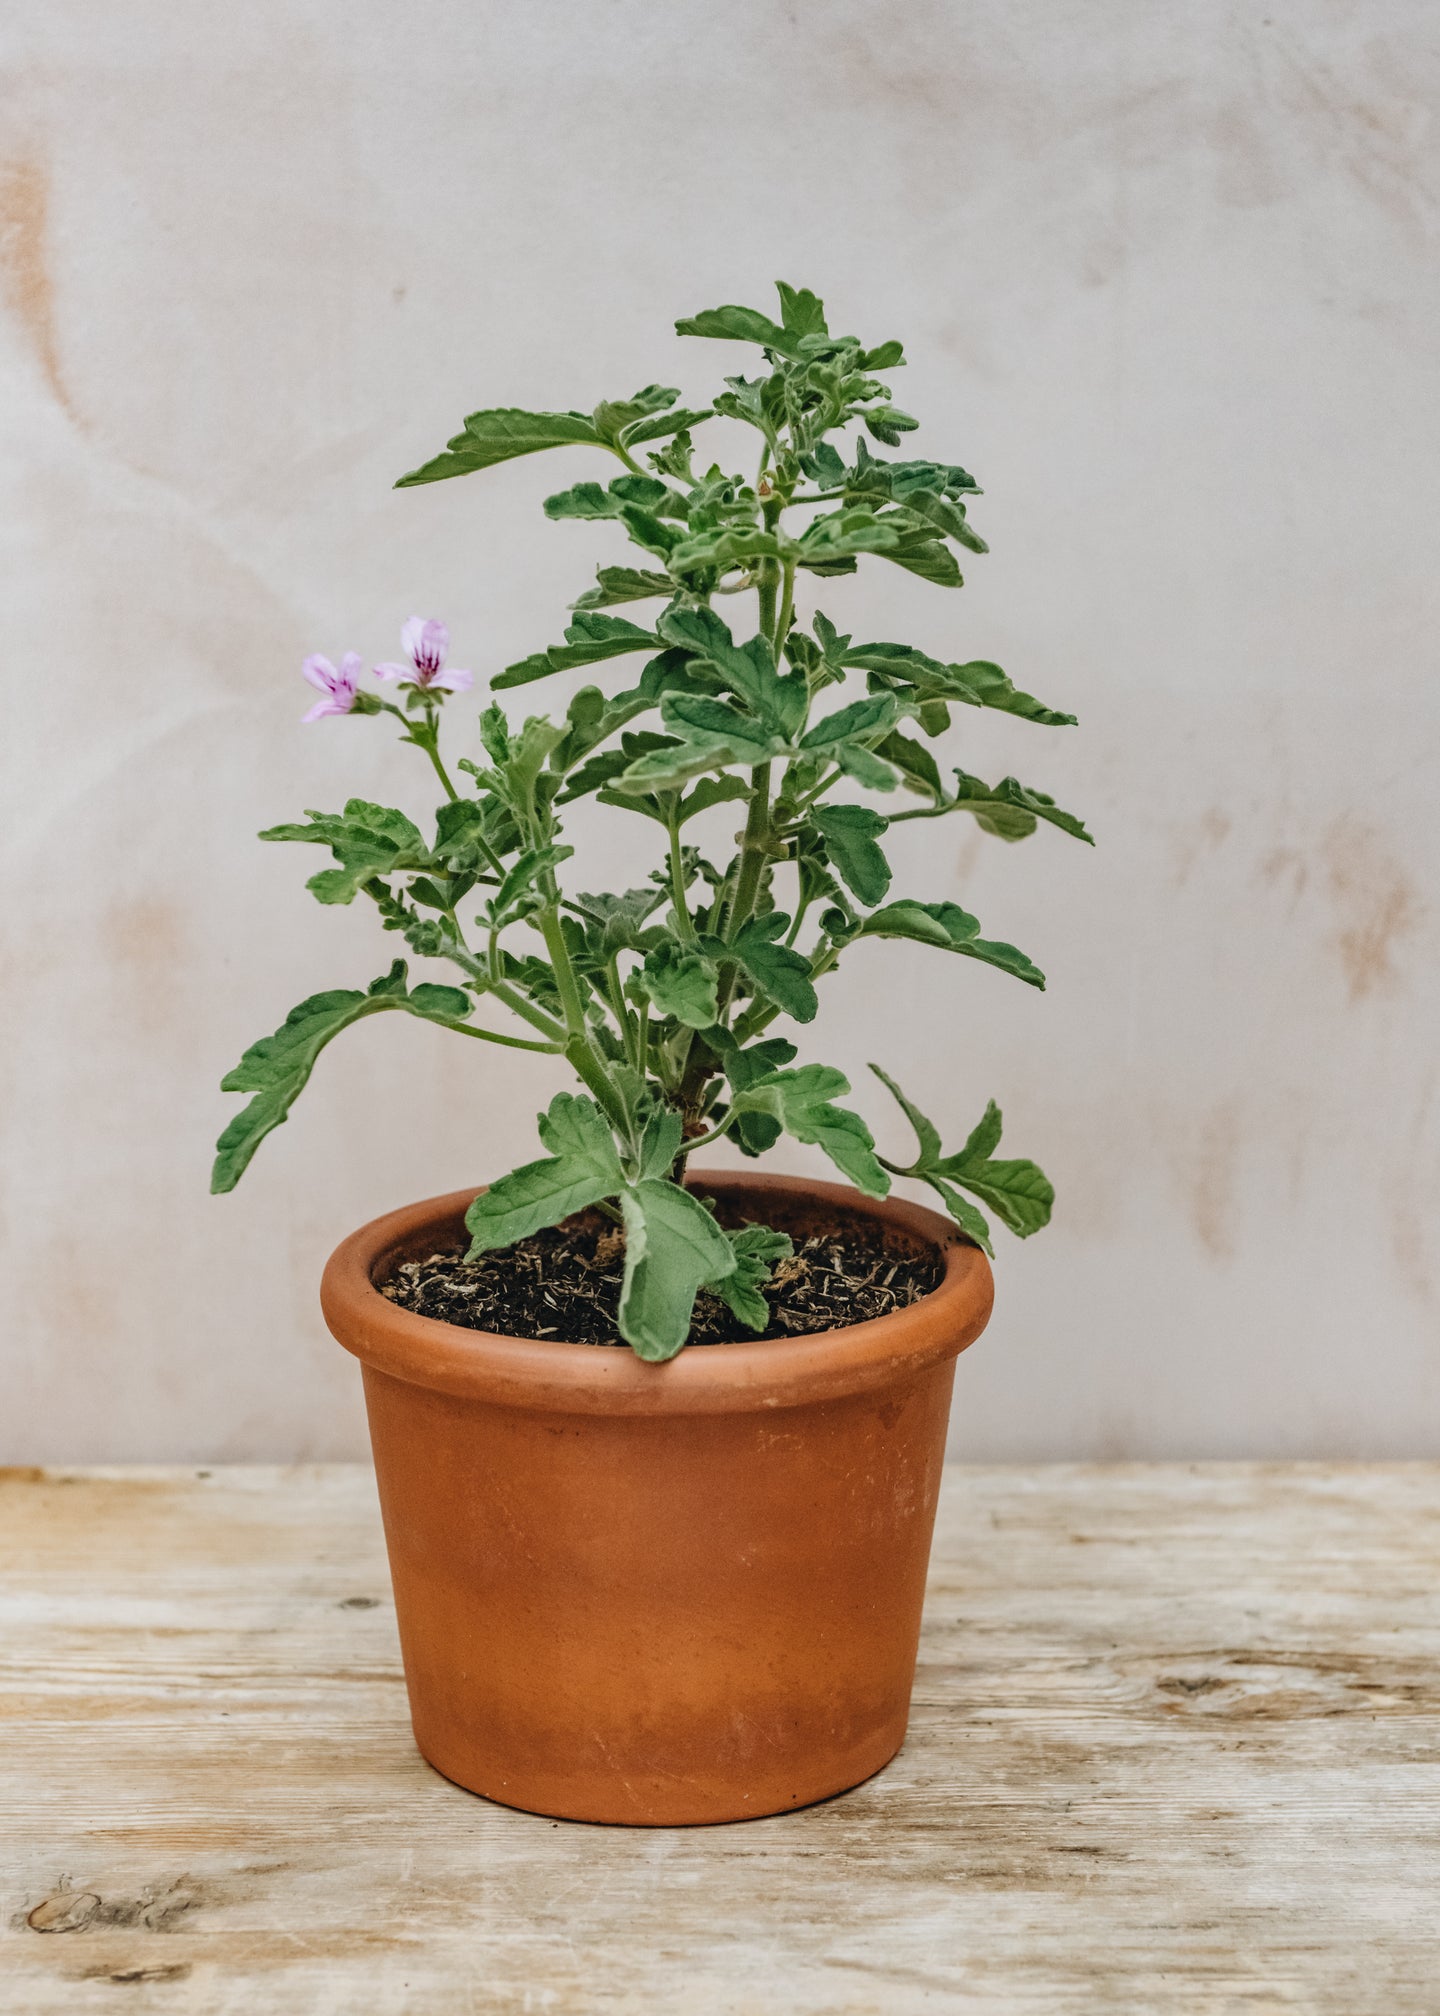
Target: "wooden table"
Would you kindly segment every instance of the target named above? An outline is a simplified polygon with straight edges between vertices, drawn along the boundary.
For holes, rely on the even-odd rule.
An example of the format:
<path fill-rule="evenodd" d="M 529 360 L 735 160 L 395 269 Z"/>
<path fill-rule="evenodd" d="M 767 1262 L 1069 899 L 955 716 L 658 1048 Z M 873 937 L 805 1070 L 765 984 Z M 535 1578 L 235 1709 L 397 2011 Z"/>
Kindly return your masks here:
<path fill-rule="evenodd" d="M 900 1759 L 856 1793 L 793 1815 L 712 1829 L 643 1831 L 555 1823 L 487 1804 L 434 1775 L 411 1746 L 372 1477 L 361 1467 L 2 1473 L 0 2009 L 38 2016 L 119 2010 L 246 2016 L 593 2016 L 823 2016 L 948 2011 L 1044 2016 L 1323 2011 L 1355 2016 L 1440 2012 L 1440 1465 L 956 1468 L 942 1502 L 911 1733 Z"/>

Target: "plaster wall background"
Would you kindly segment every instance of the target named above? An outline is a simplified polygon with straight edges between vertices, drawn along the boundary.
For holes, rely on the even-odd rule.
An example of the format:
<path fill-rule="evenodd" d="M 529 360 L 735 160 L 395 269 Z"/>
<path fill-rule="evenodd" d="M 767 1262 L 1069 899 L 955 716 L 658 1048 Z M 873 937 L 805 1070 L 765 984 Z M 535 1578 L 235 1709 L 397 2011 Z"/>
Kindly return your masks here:
<path fill-rule="evenodd" d="M 214 1088 L 239 1051 L 312 990 L 368 982 L 393 953 L 365 914 L 315 908 L 302 883 L 321 859 L 253 842 L 256 828 L 355 792 L 430 811 L 419 762 L 372 722 L 298 727 L 305 651 L 391 656 L 412 609 L 449 618 L 458 662 L 488 672 L 551 641 L 600 552 L 587 529 L 546 523 L 539 499 L 593 471 L 583 450 L 408 494 L 389 489 L 480 404 L 587 406 L 653 378 L 701 391 L 740 354 L 672 337 L 672 318 L 727 299 L 766 305 L 777 274 L 825 294 L 838 324 L 908 345 L 897 397 L 926 420 L 919 450 L 966 462 L 987 489 L 972 515 L 993 546 L 955 596 L 877 566 L 825 596 L 843 627 L 1002 662 L 1020 684 L 1082 717 L 1068 732 L 973 716 L 953 759 L 990 776 L 1013 770 L 1092 821 L 1094 854 L 1050 832 L 1012 849 L 954 823 L 905 828 L 896 887 L 963 901 L 1047 968 L 1049 993 L 903 945 L 876 949 L 806 1047 L 860 1077 L 878 1055 L 958 1134 L 992 1093 L 1061 1193 L 1053 1229 L 1000 1253 L 998 1314 L 957 1382 L 955 1448 L 972 1458 L 1434 1454 L 1440 1442 L 1440 977 L 1437 628 L 1437 30 L 1422 0 L 1159 0 L 912 0 L 906 5 L 495 0 L 259 0 L 245 8 L 10 0 L 0 49 L 0 538 L 4 569 L 3 1236 L 3 1455 L 13 1461 L 324 1458 L 364 1451 L 358 1377 L 320 1325 L 314 1285 L 329 1246 L 366 1216 L 526 1160 L 557 1070 L 382 1017 L 339 1042 L 234 1197 L 205 1195 L 210 1143 L 236 1103 Z M 584 829 L 595 885 L 626 870 L 612 820 Z M 896 1145 L 904 1138 L 878 1091 L 863 1104 Z"/>

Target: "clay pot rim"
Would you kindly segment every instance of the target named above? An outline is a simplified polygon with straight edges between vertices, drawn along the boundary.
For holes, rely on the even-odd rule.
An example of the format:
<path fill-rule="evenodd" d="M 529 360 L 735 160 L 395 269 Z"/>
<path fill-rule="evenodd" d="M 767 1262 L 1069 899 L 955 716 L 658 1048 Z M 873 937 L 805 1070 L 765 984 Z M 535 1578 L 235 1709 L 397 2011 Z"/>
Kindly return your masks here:
<path fill-rule="evenodd" d="M 401 1309 L 373 1285 L 400 1255 L 459 1222 L 479 1189 L 473 1187 L 412 1204 L 373 1220 L 343 1241 L 328 1261 L 321 1283 L 321 1308 L 332 1335 L 366 1365 L 411 1385 L 497 1404 L 570 1414 L 686 1415 L 782 1408 L 869 1391 L 959 1354 L 982 1332 L 993 1304 L 993 1282 L 987 1257 L 940 1214 L 903 1199 L 874 1200 L 840 1184 L 746 1171 L 692 1171 L 692 1182 L 754 1208 L 766 1197 L 864 1216 L 940 1250 L 945 1271 L 935 1290 L 908 1308 L 846 1327 L 783 1340 L 693 1347 L 661 1366 L 643 1362 L 627 1349 L 512 1337 L 450 1324 Z"/>

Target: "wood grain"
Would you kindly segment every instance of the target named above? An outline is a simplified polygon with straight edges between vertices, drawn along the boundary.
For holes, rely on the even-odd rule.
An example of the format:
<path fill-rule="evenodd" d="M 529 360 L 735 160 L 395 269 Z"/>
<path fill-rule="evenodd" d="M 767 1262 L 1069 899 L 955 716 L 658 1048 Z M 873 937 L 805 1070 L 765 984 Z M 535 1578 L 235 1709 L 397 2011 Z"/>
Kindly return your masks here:
<path fill-rule="evenodd" d="M 797 1814 L 729 1827 L 655 1832 L 563 1825 L 487 1805 L 431 1773 L 410 1742 L 372 1480 L 362 1468 L 8 1473 L 0 1487 L 0 1762 L 5 1810 L 0 1849 L 0 2009 L 36 2016 L 123 2010 L 234 2016 L 521 2016 L 862 2016 L 862 2012 L 1072 2016 L 1076 2012 L 1436 2016 L 1440 1993 L 1440 1465 L 954 1469 L 942 1503 L 911 1735 L 897 1763 L 852 1795 Z"/>

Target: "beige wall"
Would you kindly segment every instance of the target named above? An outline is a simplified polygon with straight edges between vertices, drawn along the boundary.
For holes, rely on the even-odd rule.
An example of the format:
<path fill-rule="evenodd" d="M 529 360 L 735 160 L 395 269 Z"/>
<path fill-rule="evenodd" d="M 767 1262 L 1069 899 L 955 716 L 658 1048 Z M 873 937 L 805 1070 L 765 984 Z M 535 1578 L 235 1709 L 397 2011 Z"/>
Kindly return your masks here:
<path fill-rule="evenodd" d="M 698 390 L 738 358 L 669 335 L 672 317 L 724 299 L 760 301 L 777 273 L 824 292 L 844 326 L 905 338 L 914 362 L 896 392 L 930 422 L 920 446 L 973 467 L 988 490 L 974 517 L 995 548 L 959 597 L 895 576 L 826 591 L 844 626 L 1001 661 L 1028 688 L 1081 714 L 1078 732 L 969 719 L 953 760 L 1032 781 L 1094 821 L 1094 855 L 1050 833 L 1012 850 L 959 828 L 907 828 L 904 882 L 926 898 L 959 897 L 1048 968 L 1048 995 L 901 946 L 860 958 L 808 1054 L 890 1061 L 956 1131 L 992 1092 L 1061 1191 L 1054 1229 L 1000 1255 L 998 1315 L 958 1382 L 956 1445 L 974 1457 L 1434 1453 L 1440 1443 L 1436 574 L 1436 33 L 1424 2 L 911 0 L 904 4 L 260 0 L 248 8 L 11 0 L 0 102 L 0 392 L 5 651 L 4 1452 L 12 1460 L 343 1456 L 364 1447 L 356 1372 L 321 1329 L 314 1283 L 331 1243 L 377 1209 L 490 1174 L 533 1152 L 533 1113 L 560 1080 L 546 1061 L 493 1056 L 393 1017 L 350 1034 L 232 1199 L 204 1194 L 210 1141 L 234 1105 L 214 1088 L 241 1048 L 315 988 L 368 982 L 393 951 L 361 913 L 317 910 L 301 885 L 317 861 L 253 842 L 256 827 L 357 791 L 429 810 L 422 776 L 373 723 L 298 728 L 306 650 L 390 655 L 412 609 L 448 615 L 459 661 L 487 671 L 552 640 L 596 553 L 584 529 L 546 525 L 537 500 L 590 465 L 559 458 L 409 495 L 387 487 L 480 403 L 587 405 L 654 377 Z M 625 873 L 610 820 L 585 832 L 594 878 Z"/>

